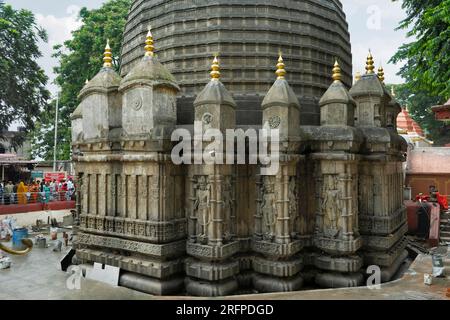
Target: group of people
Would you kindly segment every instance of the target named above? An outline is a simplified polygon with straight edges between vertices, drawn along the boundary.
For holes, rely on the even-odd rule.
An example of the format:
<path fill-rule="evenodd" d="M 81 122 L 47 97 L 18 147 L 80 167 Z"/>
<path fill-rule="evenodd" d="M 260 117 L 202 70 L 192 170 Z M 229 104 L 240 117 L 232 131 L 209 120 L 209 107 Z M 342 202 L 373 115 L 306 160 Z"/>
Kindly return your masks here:
<path fill-rule="evenodd" d="M 57 181 L 55 180 L 51 181 L 37 180 L 27 183 L 21 181 L 15 184 L 11 181 L 5 182 L 7 181 L 0 182 L 0 205 L 22 204 L 22 205 L 30 203 L 36 203 L 40 202 L 44 204 L 47 204 L 52 201 L 68 201 L 72 200 L 75 194 L 75 185 L 70 177 L 68 180 Z"/>

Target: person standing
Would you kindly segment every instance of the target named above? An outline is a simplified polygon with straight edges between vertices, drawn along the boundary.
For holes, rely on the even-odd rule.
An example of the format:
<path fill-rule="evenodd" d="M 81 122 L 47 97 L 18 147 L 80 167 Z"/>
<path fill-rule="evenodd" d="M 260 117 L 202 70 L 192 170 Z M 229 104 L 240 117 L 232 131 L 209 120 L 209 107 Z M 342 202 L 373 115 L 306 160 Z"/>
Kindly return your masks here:
<path fill-rule="evenodd" d="M 5 186 L 4 181 L 2 182 L 0 182 L 0 205 L 3 205 L 4 203 L 4 188 Z"/>
<path fill-rule="evenodd" d="M 5 205 L 9 205 L 12 203 L 14 203 L 14 186 L 12 182 L 13 181 L 9 181 L 7 185 L 5 186 L 4 191 Z"/>
<path fill-rule="evenodd" d="M 24 183 L 25 182 L 21 181 L 18 186 L 17 191 L 18 204 L 23 205 L 27 204 L 27 202 L 26 193 L 28 192 L 28 188 L 27 187 Z"/>
<path fill-rule="evenodd" d="M 68 188 L 66 200 L 69 201 L 72 199 L 73 194 L 75 190 L 75 187 L 72 178 L 69 178 L 67 184 L 67 190 Z"/>

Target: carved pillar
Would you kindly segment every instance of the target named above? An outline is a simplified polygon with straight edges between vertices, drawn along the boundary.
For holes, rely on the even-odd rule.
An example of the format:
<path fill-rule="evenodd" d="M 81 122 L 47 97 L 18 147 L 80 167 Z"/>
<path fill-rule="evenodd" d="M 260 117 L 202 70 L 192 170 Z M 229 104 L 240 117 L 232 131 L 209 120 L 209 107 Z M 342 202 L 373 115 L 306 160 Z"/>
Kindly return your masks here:
<path fill-rule="evenodd" d="M 299 232 L 299 226 L 294 223 L 299 214 L 299 209 L 297 192 L 298 176 L 298 168 L 302 157 L 298 155 L 300 147 L 300 106 L 297 98 L 285 78 L 286 71 L 282 57 L 280 56 L 277 67 L 278 78 L 267 94 L 262 104 L 263 114 L 263 127 L 267 129 L 272 136 L 276 131 L 279 135 L 280 149 L 280 158 L 275 160 L 279 163 L 278 172 L 266 174 L 262 170 L 259 185 L 259 196 L 257 201 L 256 224 L 258 228 L 255 233 L 252 245 L 255 256 L 253 261 L 254 279 L 254 287 L 260 292 L 282 292 L 299 290 L 303 285 L 303 279 L 300 273 L 303 267 L 303 258 L 300 253 L 305 243 L 296 237 Z M 270 147 L 276 146 L 275 141 L 268 141 Z M 274 150 L 268 150 L 269 155 L 273 155 Z"/>
<path fill-rule="evenodd" d="M 316 196 L 316 230 L 314 238 L 314 245 L 323 252 L 313 255 L 311 261 L 319 271 L 315 278 L 316 283 L 323 287 L 356 287 L 362 283 L 363 277 L 360 271 L 364 261 L 356 254 L 362 246 L 362 240 L 359 233 L 358 219 L 354 218 L 358 215 L 358 200 L 356 191 L 358 187 L 358 166 L 359 158 L 357 154 L 363 140 L 362 135 L 353 127 L 355 120 L 355 102 L 351 97 L 340 79 L 341 77 L 339 65 L 337 61 L 333 70 L 333 82 L 320 101 L 322 126 L 315 129 L 313 144 L 313 152 L 310 157 L 316 164 L 315 174 L 317 191 Z"/>

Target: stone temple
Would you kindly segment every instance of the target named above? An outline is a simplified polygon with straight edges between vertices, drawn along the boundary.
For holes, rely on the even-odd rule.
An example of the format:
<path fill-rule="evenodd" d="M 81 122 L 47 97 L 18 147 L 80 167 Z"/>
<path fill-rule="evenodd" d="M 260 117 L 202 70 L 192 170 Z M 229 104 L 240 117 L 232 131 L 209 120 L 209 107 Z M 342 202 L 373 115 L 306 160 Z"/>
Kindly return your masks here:
<path fill-rule="evenodd" d="M 234 1 L 139 1 L 133 4 L 125 36 L 122 75 L 113 71 L 111 49 L 106 46 L 103 69 L 80 91 L 80 104 L 72 116 L 74 161 L 79 185 L 78 207 L 80 216 L 80 227 L 75 247 L 78 260 L 85 264 L 100 263 L 121 268 L 120 285 L 157 295 L 221 296 L 255 291 L 260 293 L 296 291 L 312 285 L 325 288 L 353 287 L 365 284 L 367 266 L 379 266 L 382 282 L 390 281 L 406 257 L 406 211 L 403 205 L 403 165 L 407 143 L 397 134 L 396 119 L 402 109 L 385 87 L 382 67 L 376 75 L 372 54 L 367 57 L 366 73 L 350 87 L 350 50 L 344 17 L 339 1 L 285 1 L 281 2 L 249 1 L 244 5 Z M 244 125 L 258 129 L 265 125 L 280 131 L 280 167 L 278 172 L 263 176 L 263 167 L 255 164 L 175 164 L 170 156 L 175 144 L 170 138 L 175 128 L 193 130 L 194 121 L 221 132 Z M 151 31 L 141 40 L 144 25 L 154 25 L 155 40 Z M 205 81 L 214 53 L 220 54 L 213 61 L 209 80 Z M 317 109 L 319 122 L 308 122 Z M 285 61 L 279 51 L 288 57 Z"/>

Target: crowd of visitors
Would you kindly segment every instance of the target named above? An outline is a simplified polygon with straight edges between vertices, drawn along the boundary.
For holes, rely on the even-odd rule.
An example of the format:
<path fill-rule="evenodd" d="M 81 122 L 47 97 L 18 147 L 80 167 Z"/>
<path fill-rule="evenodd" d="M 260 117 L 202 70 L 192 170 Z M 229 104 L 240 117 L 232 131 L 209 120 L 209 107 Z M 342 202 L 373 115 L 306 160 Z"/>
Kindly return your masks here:
<path fill-rule="evenodd" d="M 75 194 L 75 185 L 71 177 L 67 180 L 56 181 L 56 180 L 51 181 L 37 180 L 27 183 L 21 181 L 17 183 L 13 183 L 12 181 L 6 181 L 0 182 L 0 205 L 23 204 L 42 202 L 44 205 L 54 201 L 67 201 L 74 200 Z"/>

